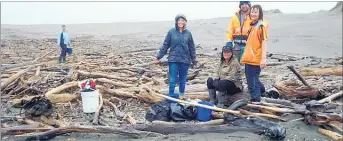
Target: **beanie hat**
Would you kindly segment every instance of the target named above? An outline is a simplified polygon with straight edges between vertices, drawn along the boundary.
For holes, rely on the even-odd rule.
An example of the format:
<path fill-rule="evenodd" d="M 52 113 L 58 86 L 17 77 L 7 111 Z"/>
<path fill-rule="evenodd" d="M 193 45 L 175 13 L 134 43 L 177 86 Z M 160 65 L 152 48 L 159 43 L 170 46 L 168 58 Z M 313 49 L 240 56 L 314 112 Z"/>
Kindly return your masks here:
<path fill-rule="evenodd" d="M 250 8 L 251 6 L 251 5 L 250 1 L 240 1 L 239 6 L 240 9 L 241 5 L 246 4 L 248 4 Z"/>

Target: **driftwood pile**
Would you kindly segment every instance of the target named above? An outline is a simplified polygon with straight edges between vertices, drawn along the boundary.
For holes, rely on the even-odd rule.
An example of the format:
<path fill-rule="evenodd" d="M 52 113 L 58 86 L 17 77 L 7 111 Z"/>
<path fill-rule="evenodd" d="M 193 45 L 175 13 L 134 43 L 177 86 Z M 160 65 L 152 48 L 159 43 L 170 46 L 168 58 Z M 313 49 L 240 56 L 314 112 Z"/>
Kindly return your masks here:
<path fill-rule="evenodd" d="M 76 54 L 68 56 L 66 64 L 58 64 L 57 57 L 55 51 L 47 51 L 32 61 L 14 64 L 2 64 L 1 71 L 1 101 L 10 101 L 11 105 L 19 107 L 24 103 L 38 97 L 43 97 L 49 100 L 54 106 L 59 105 L 68 106 L 72 109 L 71 103 L 75 103 L 80 107 L 81 101 L 78 82 L 87 79 L 94 79 L 100 92 L 100 105 L 90 121 L 94 125 L 84 126 L 76 126 L 69 122 L 63 121 L 64 115 L 55 110 L 54 114 L 35 117 L 24 115 L 1 117 L 2 135 L 12 135 L 29 140 L 40 140 L 49 139 L 59 135 L 73 132 L 94 133 L 113 133 L 137 138 L 152 135 L 179 133 L 210 132 L 219 132 L 226 133 L 240 130 L 261 133 L 261 130 L 228 126 L 213 126 L 224 123 L 224 115 L 229 113 L 241 117 L 265 118 L 275 121 L 288 122 L 282 115 L 288 113 L 300 114 L 304 116 L 303 120 L 311 124 L 329 127 L 342 132 L 342 128 L 338 125 L 342 123 L 342 116 L 329 112 L 328 105 L 333 105 L 332 100 L 342 96 L 342 92 L 324 98 L 320 91 L 308 85 L 304 79 L 293 68 L 289 67 L 307 87 L 289 84 L 284 85 L 278 84 L 272 85 L 278 90 L 279 98 L 288 99 L 284 100 L 266 98 L 260 103 L 250 103 L 243 107 L 234 110 L 224 109 L 189 102 L 188 99 L 195 99 L 208 100 L 207 89 L 205 84 L 207 77 L 212 75 L 218 62 L 213 60 L 214 56 L 202 54 L 197 54 L 200 63 L 197 67 L 190 69 L 187 80 L 186 94 L 179 100 L 165 96 L 167 90 L 168 69 L 166 59 L 157 64 L 152 63 L 156 53 L 156 48 L 125 52 L 118 54 L 110 53 L 106 54 L 97 52 Z M 166 123 L 141 124 L 133 113 L 121 111 L 119 107 L 124 103 L 129 103 L 133 98 L 145 103 L 145 109 L 149 108 L 149 104 L 153 104 L 166 99 L 214 110 L 213 116 L 218 119 L 207 123 L 185 125 Z M 114 116 L 121 120 L 116 126 L 108 123 L 102 116 L 104 108 L 113 111 Z M 306 75 L 323 74 L 343 75 L 333 68 L 334 73 L 316 71 L 309 73 L 305 71 Z M 320 128 L 319 132 L 337 139 L 337 133 Z M 13 122 L 21 124 L 15 126 L 8 124 Z M 260 112 L 251 112 L 250 109 L 256 109 Z M 271 63 L 271 65 L 279 65 L 282 63 Z M 305 105 L 299 105 L 305 101 L 307 101 Z M 300 98 L 303 102 L 295 101 Z"/>

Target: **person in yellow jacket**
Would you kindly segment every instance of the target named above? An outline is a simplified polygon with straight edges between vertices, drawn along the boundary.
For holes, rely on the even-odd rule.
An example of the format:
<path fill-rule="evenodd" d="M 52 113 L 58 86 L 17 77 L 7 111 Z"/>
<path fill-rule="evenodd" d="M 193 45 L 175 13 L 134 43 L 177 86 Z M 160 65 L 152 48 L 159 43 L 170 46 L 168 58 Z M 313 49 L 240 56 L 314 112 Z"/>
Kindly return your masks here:
<path fill-rule="evenodd" d="M 251 4 L 250 1 L 240 1 L 239 7 L 240 9 L 233 15 L 229 24 L 228 30 L 227 33 L 227 41 L 225 46 L 229 47 L 233 47 L 233 54 L 237 57 L 239 62 L 241 58 L 245 48 L 248 36 L 248 30 L 251 28 L 250 23 L 251 21 L 249 16 Z"/>
<path fill-rule="evenodd" d="M 253 5 L 250 11 L 251 25 L 252 26 L 248 33 L 248 37 L 246 47 L 242 57 L 241 62 L 243 64 L 245 64 L 245 73 L 249 91 L 250 93 L 252 103 L 253 102 L 259 102 L 261 99 L 261 92 L 264 87 L 260 80 L 259 76 L 262 68 L 262 69 L 266 67 L 266 62 L 267 38 L 267 29 L 266 24 L 263 20 L 263 14 L 262 7 L 259 5 Z"/>

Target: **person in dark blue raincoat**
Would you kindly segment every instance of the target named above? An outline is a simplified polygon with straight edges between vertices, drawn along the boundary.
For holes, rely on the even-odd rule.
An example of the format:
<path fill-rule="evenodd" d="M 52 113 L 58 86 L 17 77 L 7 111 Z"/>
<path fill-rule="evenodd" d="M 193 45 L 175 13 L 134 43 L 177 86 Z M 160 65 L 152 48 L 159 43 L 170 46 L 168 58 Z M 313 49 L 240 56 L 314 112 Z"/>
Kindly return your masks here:
<path fill-rule="evenodd" d="M 191 32 L 187 28 L 187 19 L 184 15 L 180 14 L 175 17 L 175 27 L 169 30 L 166 36 L 162 46 L 155 60 L 155 64 L 159 62 L 159 60 L 165 56 L 169 50 L 168 60 L 169 68 L 169 94 L 174 94 L 174 90 L 176 85 L 177 74 L 179 77 L 179 94 L 182 95 L 185 93 L 185 88 L 188 70 L 191 65 L 195 66 L 197 62 L 196 59 L 196 51 L 194 41 Z"/>

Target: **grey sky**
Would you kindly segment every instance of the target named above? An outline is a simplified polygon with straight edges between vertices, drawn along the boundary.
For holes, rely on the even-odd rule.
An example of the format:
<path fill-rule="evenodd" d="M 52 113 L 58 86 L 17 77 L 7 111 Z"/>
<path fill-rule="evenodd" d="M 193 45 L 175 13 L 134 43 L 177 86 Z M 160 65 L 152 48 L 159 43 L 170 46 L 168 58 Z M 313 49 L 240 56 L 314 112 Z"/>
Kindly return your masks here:
<path fill-rule="evenodd" d="M 179 13 L 185 14 L 190 20 L 220 17 L 230 17 L 238 8 L 238 2 L 136 2 L 138 3 L 130 2 L 1 2 L 1 24 L 65 24 L 90 23 L 128 22 L 151 21 L 158 21 L 173 20 L 174 16 Z M 328 10 L 335 6 L 336 2 L 252 2 L 252 4 L 260 4 L 264 10 L 279 8 L 283 13 L 308 13 L 321 10 Z M 61 10 L 62 7 L 68 10 Z"/>

